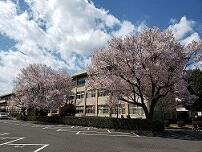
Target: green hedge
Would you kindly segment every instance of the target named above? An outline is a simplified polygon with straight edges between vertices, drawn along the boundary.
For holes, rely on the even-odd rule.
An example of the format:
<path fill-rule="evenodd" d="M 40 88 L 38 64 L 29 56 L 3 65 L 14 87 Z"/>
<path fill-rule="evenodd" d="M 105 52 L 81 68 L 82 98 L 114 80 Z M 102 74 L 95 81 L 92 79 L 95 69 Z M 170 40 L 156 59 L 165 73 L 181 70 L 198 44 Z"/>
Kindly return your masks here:
<path fill-rule="evenodd" d="M 116 129 L 135 130 L 155 131 L 162 131 L 164 130 L 164 126 L 163 122 L 151 120 L 141 119 L 124 119 L 120 118 L 100 117 L 86 117 L 88 116 L 83 117 L 65 116 L 66 117 L 54 116 L 49 117 L 35 116 L 27 116 L 26 120 L 31 121 L 37 121 L 49 123 L 63 124 L 70 125 L 75 125 L 91 127 L 104 128 Z"/>
<path fill-rule="evenodd" d="M 198 127 L 202 128 L 202 121 L 198 120 L 200 121 L 194 121 L 193 122 L 192 121 L 193 125 L 197 126 L 195 125 L 198 125 Z"/>

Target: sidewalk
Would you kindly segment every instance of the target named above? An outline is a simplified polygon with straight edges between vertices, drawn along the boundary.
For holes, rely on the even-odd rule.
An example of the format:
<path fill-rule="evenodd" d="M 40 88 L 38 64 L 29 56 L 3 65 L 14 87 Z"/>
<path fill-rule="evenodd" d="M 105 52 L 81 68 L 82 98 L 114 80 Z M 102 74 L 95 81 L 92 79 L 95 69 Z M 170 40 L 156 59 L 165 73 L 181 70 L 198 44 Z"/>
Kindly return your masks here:
<path fill-rule="evenodd" d="M 192 126 L 193 127 L 191 124 L 187 124 L 183 127 L 178 127 L 178 125 L 176 124 L 170 124 L 168 128 L 167 126 L 166 129 L 172 129 L 185 130 L 192 130 Z"/>

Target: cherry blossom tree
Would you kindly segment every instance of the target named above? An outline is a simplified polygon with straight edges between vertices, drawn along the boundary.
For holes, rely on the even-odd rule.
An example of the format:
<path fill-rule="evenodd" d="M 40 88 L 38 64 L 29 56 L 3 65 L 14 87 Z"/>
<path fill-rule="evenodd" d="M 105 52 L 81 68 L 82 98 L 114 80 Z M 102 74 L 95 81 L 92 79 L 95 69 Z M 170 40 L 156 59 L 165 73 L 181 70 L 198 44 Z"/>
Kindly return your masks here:
<path fill-rule="evenodd" d="M 154 111 L 156 105 L 161 99 L 166 97 L 169 93 L 173 92 L 173 89 L 177 90 L 178 96 L 183 95 L 188 97 L 188 91 L 186 90 L 185 83 L 183 78 L 190 59 L 197 50 L 202 48 L 202 41 L 196 42 L 192 42 L 191 44 L 184 46 L 176 41 L 171 30 L 166 30 L 161 32 L 159 28 L 144 28 L 141 32 L 136 35 L 130 35 L 123 38 L 114 38 L 108 42 L 108 45 L 103 48 L 97 50 L 92 54 L 91 63 L 87 71 L 89 76 L 87 83 L 94 88 L 108 90 L 118 97 L 119 100 L 142 107 L 143 110 L 147 119 L 152 119 Z M 195 57 L 196 60 L 201 57 Z"/>
<path fill-rule="evenodd" d="M 72 82 L 71 78 L 66 72 L 53 70 L 52 68 L 42 64 L 32 64 L 27 67 L 22 69 L 21 70 L 17 77 L 15 91 L 15 97 L 21 107 L 34 109 L 43 110 L 51 110 L 59 107 L 64 100 L 64 96 L 66 99 L 71 93 L 70 94 L 72 87 Z"/>

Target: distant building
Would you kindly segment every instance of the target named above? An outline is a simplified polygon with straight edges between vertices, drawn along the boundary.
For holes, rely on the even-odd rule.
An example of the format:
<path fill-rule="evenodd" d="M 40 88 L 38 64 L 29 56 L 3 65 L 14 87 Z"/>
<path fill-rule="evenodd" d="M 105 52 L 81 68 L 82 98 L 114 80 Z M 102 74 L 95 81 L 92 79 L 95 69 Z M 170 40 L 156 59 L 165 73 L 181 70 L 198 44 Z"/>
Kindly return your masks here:
<path fill-rule="evenodd" d="M 3 111 L 11 113 L 9 114 L 14 114 L 19 112 L 19 108 L 17 108 L 15 103 L 17 103 L 13 100 L 12 99 L 12 95 L 13 97 L 14 93 L 11 93 L 7 94 L 0 96 L 0 111 Z"/>
<path fill-rule="evenodd" d="M 110 97 L 110 95 L 108 91 L 102 90 L 96 90 L 86 86 L 87 72 L 83 72 L 77 73 L 72 76 L 73 84 L 74 86 L 72 90 L 72 93 L 70 101 L 76 106 L 76 116 L 98 116 L 107 117 L 111 116 L 114 117 L 118 117 L 120 118 L 122 116 L 127 117 L 129 114 L 131 118 L 145 118 L 145 116 L 142 108 L 132 104 L 129 104 L 125 102 L 121 102 L 111 105 L 109 105 Z M 15 95 L 12 93 L 0 96 L 0 111 L 6 111 L 10 113 L 15 113 L 20 112 L 20 110 L 16 105 L 14 100 L 11 100 L 12 95 Z M 58 110 L 54 110 L 49 113 L 50 115 L 58 113 Z"/>
<path fill-rule="evenodd" d="M 84 116 L 82 115 L 89 116 L 99 116 L 106 117 L 110 116 L 115 117 L 121 117 L 121 115 L 125 117 L 129 114 L 131 118 L 145 118 L 145 116 L 142 108 L 132 104 L 129 104 L 125 102 L 120 102 L 115 105 L 111 106 L 109 106 L 110 95 L 108 91 L 102 90 L 96 90 L 86 86 L 87 72 L 83 72 L 77 73 L 72 76 L 74 86 L 73 91 L 72 89 L 73 94 L 71 98 L 72 102 L 76 105 L 76 116 Z"/>

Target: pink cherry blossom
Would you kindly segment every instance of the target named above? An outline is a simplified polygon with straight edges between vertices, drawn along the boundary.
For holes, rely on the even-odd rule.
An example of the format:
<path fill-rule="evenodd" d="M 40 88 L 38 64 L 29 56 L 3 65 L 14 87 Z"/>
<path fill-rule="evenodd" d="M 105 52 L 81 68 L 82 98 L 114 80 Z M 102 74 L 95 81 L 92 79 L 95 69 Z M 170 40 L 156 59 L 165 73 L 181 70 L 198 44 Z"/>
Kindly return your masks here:
<path fill-rule="evenodd" d="M 49 110 L 54 109 L 59 107 L 64 100 L 64 97 L 68 98 L 70 96 L 72 87 L 72 82 L 71 78 L 66 72 L 53 70 L 52 68 L 42 64 L 32 64 L 27 67 L 22 69 L 20 74 L 17 77 L 16 85 L 15 90 L 15 97 L 19 104 L 22 106 L 29 108 L 47 109 Z"/>
<path fill-rule="evenodd" d="M 184 77 L 186 67 L 191 55 L 197 50 L 202 48 L 202 41 L 198 42 L 193 42 L 185 47 L 175 40 L 172 31 L 166 30 L 162 32 L 157 28 L 146 28 L 136 35 L 130 35 L 123 38 L 114 38 L 108 42 L 106 47 L 96 50 L 92 55 L 91 64 L 88 68 L 88 85 L 94 88 L 108 90 L 118 97 L 119 100 L 134 104 L 143 108 L 146 118 L 152 118 L 155 106 L 159 100 L 165 97 L 174 90 L 178 88 L 178 95 L 183 94 L 188 94 L 184 83 L 182 82 Z M 179 90 L 180 87 L 185 87 L 181 90 Z M 179 85 L 183 84 L 183 86 Z"/>

